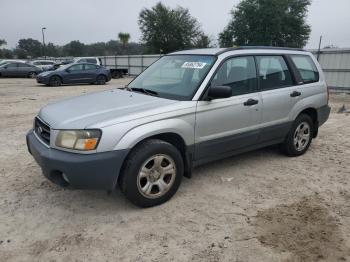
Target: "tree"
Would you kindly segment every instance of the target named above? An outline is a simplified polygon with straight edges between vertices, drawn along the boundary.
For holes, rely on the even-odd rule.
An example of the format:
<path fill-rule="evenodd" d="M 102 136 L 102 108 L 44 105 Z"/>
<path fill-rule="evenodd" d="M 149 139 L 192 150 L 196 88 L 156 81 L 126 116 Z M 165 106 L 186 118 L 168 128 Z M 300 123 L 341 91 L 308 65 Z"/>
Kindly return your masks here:
<path fill-rule="evenodd" d="M 50 42 L 46 45 L 45 50 L 46 56 L 51 57 L 56 57 L 60 56 L 60 48 L 52 43 Z"/>
<path fill-rule="evenodd" d="M 196 39 L 202 34 L 198 21 L 190 15 L 189 10 L 179 7 L 172 9 L 163 5 L 160 2 L 150 9 L 143 9 L 140 13 L 138 22 L 142 35 L 142 40 L 146 46 L 148 52 L 155 53 L 160 53 L 158 52 L 166 53 L 187 48 L 190 48 L 195 46 Z"/>
<path fill-rule="evenodd" d="M 130 38 L 130 34 L 128 33 L 124 33 L 120 32 L 118 35 L 118 37 L 121 43 L 122 43 L 124 47 L 128 44 Z"/>
<path fill-rule="evenodd" d="M 202 33 L 195 39 L 194 43 L 194 47 L 199 48 L 208 48 L 212 46 L 211 41 L 211 40 L 208 35 L 207 35 L 203 33 Z"/>
<path fill-rule="evenodd" d="M 71 56 L 78 56 L 76 57 L 83 56 L 86 52 L 86 48 L 85 44 L 84 44 L 77 40 L 75 40 L 63 46 L 63 51 L 64 55 Z"/>
<path fill-rule="evenodd" d="M 127 53 L 127 49 L 126 48 L 130 38 L 130 34 L 128 33 L 124 33 L 120 32 L 118 35 L 120 43 L 121 42 L 123 46 L 123 53 Z"/>
<path fill-rule="evenodd" d="M 293 47 L 301 47 L 305 46 L 309 37 L 311 31 L 310 26 L 306 23 L 307 7 L 311 4 L 311 0 L 242 0 L 238 5 L 236 9 L 231 12 L 232 18 L 228 25 L 219 35 L 219 40 L 220 46 L 225 47 L 236 45 L 259 45 L 270 46 Z"/>
<path fill-rule="evenodd" d="M 7 45 L 7 41 L 3 39 L 0 39 L 0 47 L 4 45 Z"/>
<path fill-rule="evenodd" d="M 26 38 L 28 39 L 20 39 L 18 42 L 17 48 L 17 53 L 20 54 L 21 58 L 25 58 L 23 56 L 27 57 L 28 56 L 33 57 L 37 57 L 41 55 L 42 51 L 42 44 L 37 40 L 30 38 Z"/>

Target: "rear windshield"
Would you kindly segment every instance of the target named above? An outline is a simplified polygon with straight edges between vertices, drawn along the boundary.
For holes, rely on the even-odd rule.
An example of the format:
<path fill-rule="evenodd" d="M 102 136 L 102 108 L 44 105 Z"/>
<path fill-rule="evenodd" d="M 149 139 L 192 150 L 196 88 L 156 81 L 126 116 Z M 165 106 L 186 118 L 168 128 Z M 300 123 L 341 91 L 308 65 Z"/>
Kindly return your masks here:
<path fill-rule="evenodd" d="M 178 100 L 191 100 L 194 94 L 216 60 L 216 56 L 188 55 L 169 55 L 161 58 L 142 73 L 133 81 L 129 85 L 130 88 L 141 88 L 156 92 L 159 97 Z"/>

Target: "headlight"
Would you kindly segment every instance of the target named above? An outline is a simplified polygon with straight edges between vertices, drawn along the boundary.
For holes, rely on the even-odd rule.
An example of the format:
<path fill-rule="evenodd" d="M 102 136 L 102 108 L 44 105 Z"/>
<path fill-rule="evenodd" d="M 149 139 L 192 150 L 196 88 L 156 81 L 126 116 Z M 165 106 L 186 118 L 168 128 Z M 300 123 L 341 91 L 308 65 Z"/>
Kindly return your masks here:
<path fill-rule="evenodd" d="M 99 140 L 101 136 L 101 131 L 99 130 L 63 130 L 58 133 L 55 144 L 59 147 L 77 150 L 84 151 L 93 150 L 97 147 Z"/>

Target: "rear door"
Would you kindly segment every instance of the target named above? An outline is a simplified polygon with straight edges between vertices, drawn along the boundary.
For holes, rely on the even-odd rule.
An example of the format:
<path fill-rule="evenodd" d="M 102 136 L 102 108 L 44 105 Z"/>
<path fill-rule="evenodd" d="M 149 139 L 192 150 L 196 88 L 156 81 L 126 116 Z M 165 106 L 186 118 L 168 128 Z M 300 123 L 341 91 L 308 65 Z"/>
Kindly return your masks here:
<path fill-rule="evenodd" d="M 19 63 L 18 66 L 17 76 L 21 76 L 24 77 L 28 76 L 29 71 L 30 72 L 34 72 L 36 71 L 35 67 L 25 63 Z"/>
<path fill-rule="evenodd" d="M 198 101 L 196 115 L 195 142 L 195 160 L 220 158 L 221 157 L 227 155 L 236 150 L 251 146 L 258 142 L 259 134 L 259 125 L 261 118 L 261 100 L 258 92 L 255 62 L 253 56 L 244 56 L 240 57 L 235 57 L 227 59 L 220 67 L 211 82 L 209 86 L 230 86 L 232 89 L 232 97 L 221 99 L 216 99 L 209 101 Z"/>
<path fill-rule="evenodd" d="M 97 75 L 97 66 L 93 64 L 85 64 L 84 67 L 84 77 L 86 80 L 86 81 L 90 83 L 91 82 L 95 82 Z"/>
<path fill-rule="evenodd" d="M 281 55 L 265 55 L 263 56 L 256 56 L 259 78 L 259 85 L 261 93 L 262 103 L 262 125 L 260 142 L 265 142 L 283 139 L 287 134 L 290 128 L 291 124 L 289 117 L 289 115 L 294 106 L 300 100 L 300 88 L 296 85 L 294 77 L 291 72 L 291 68 L 287 65 L 287 58 Z"/>

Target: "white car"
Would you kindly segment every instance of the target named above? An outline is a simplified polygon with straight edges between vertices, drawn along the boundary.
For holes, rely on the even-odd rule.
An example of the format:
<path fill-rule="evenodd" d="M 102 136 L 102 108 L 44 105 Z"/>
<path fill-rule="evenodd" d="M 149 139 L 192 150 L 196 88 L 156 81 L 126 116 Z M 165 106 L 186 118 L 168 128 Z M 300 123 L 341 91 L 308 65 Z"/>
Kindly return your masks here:
<path fill-rule="evenodd" d="M 98 65 L 102 65 L 102 62 L 100 58 L 96 57 L 78 57 L 76 58 L 75 58 L 73 63 L 90 63 Z"/>
<path fill-rule="evenodd" d="M 33 60 L 35 61 L 31 61 L 30 64 L 34 65 L 40 68 L 45 71 L 52 69 L 53 67 L 56 63 L 55 61 L 49 60 Z"/>

